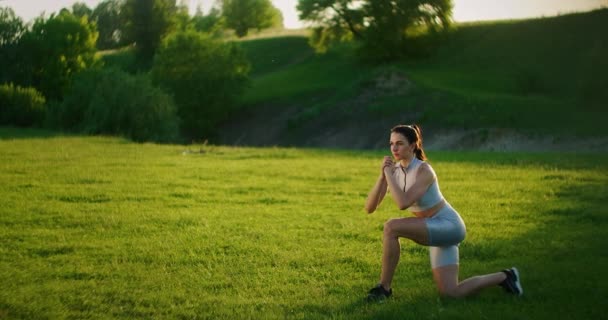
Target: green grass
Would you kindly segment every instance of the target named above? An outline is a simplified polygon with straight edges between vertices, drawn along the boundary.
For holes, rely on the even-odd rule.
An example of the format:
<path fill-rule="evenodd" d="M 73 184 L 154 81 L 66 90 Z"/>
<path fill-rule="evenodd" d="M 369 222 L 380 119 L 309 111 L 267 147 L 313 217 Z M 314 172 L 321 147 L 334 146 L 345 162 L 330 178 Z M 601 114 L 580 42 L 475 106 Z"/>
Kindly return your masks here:
<path fill-rule="evenodd" d="M 248 57 L 252 65 L 251 75 L 255 76 L 261 74 L 268 73 L 283 69 L 295 64 L 310 60 L 314 55 L 314 51 L 309 45 L 305 35 L 296 36 L 274 37 L 249 40 L 244 40 L 239 42 L 242 48 L 248 53 Z"/>
<path fill-rule="evenodd" d="M 306 102 L 306 108 L 314 108 L 316 103 L 325 104 L 329 103 L 334 104 L 356 94 L 355 88 L 357 84 L 369 78 L 372 68 L 368 66 L 357 66 L 352 50 L 352 45 L 342 45 L 335 48 L 322 55 L 317 55 L 308 44 L 307 38 L 303 36 L 293 36 L 289 37 L 269 38 L 257 40 L 250 40 L 241 42 L 252 64 L 252 85 L 246 93 L 243 99 L 243 103 L 251 108 L 263 103 L 282 104 L 292 104 L 296 102 Z"/>
<path fill-rule="evenodd" d="M 236 318 L 343 319 L 393 318 L 398 319 L 592 319 L 604 317 L 603 301 L 608 294 L 608 283 L 602 271 L 608 268 L 606 197 L 608 193 L 608 160 L 606 155 L 430 152 L 444 195 L 464 218 L 469 233 L 461 246 L 461 276 L 466 277 L 515 265 L 520 268 L 526 295 L 520 298 L 507 296 L 497 287 L 465 300 L 440 299 L 433 285 L 426 248 L 403 241 L 402 258 L 394 280 L 395 299 L 379 306 L 361 303 L 367 289 L 377 282 L 380 269 L 382 224 L 388 218 L 406 215 L 387 200 L 374 215 L 366 215 L 362 208 L 367 192 L 378 173 L 379 159 L 385 153 L 330 150 L 136 144 L 118 138 L 69 136 L 4 128 L 0 132 L 0 242 L 0 317 L 9 319 L 70 318 L 181 318 L 232 319 Z"/>
<path fill-rule="evenodd" d="M 447 41 L 431 61 L 440 71 L 447 67 L 462 71 L 461 87 L 470 86 L 474 88 L 485 87 L 484 82 L 494 83 L 502 79 L 511 83 L 499 83 L 492 91 L 508 92 L 514 94 L 541 94 L 561 97 L 578 95 L 579 79 L 590 77 L 606 77 L 601 71 L 607 71 L 600 57 L 608 51 L 608 44 L 602 32 L 608 25 L 608 8 L 585 13 L 573 14 L 549 18 L 507 21 L 500 21 L 457 25 Z M 588 70 L 587 66 L 602 64 L 602 69 Z M 459 86 L 451 79 L 446 79 L 450 86 Z M 481 72 L 486 72 L 488 77 L 478 77 Z M 469 76 L 470 71 L 476 76 Z M 443 82 L 441 76 L 438 82 Z"/>

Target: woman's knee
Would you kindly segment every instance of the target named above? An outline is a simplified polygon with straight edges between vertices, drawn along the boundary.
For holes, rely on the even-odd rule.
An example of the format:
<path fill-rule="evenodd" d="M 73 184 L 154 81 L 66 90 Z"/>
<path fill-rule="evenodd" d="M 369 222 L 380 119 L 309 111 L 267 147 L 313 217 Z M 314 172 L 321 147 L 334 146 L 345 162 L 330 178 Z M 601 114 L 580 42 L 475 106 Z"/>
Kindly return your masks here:
<path fill-rule="evenodd" d="M 394 218 L 385 222 L 384 227 L 384 235 L 388 237 L 396 237 L 394 238 L 402 237 L 410 239 L 418 243 L 422 244 L 426 244 L 426 229 L 420 229 L 423 227 L 421 225 L 417 225 L 418 221 L 413 218 Z"/>
<path fill-rule="evenodd" d="M 459 298 L 463 297 L 462 293 L 458 290 L 458 287 L 449 287 L 445 288 L 443 287 L 439 287 L 438 289 L 440 294 L 442 297 L 451 298 Z"/>
<path fill-rule="evenodd" d="M 442 297 L 447 297 L 456 298 L 463 297 L 462 292 L 458 278 L 459 266 L 456 264 L 452 265 L 447 265 L 433 268 L 433 274 L 437 289 L 439 293 Z"/>
<path fill-rule="evenodd" d="M 396 232 L 398 223 L 399 223 L 399 219 L 389 219 L 384 223 L 384 227 L 383 231 L 385 235 L 392 236 L 397 236 Z"/>

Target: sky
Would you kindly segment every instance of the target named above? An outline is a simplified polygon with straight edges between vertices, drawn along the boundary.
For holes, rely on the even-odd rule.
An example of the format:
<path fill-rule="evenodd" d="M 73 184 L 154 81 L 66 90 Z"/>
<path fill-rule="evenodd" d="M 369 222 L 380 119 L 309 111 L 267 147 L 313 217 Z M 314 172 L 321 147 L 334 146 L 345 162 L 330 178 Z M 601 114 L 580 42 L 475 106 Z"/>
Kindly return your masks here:
<path fill-rule="evenodd" d="M 516 19 L 549 16 L 574 12 L 587 11 L 602 7 L 608 7 L 608 0 L 453 0 L 454 5 L 453 14 L 454 20 L 458 22 L 488 20 Z M 58 11 L 62 8 L 71 6 L 77 0 L 0 0 L 0 6 L 9 6 L 25 21 L 29 21 L 38 16 L 45 11 L 47 15 Z M 275 6 L 283 12 L 285 27 L 290 29 L 304 27 L 298 19 L 296 8 L 297 0 L 271 0 Z M 185 0 L 189 2 L 189 8 L 193 13 L 199 4 L 206 13 L 213 4 L 215 0 Z M 103 0 L 78 0 L 93 8 Z"/>

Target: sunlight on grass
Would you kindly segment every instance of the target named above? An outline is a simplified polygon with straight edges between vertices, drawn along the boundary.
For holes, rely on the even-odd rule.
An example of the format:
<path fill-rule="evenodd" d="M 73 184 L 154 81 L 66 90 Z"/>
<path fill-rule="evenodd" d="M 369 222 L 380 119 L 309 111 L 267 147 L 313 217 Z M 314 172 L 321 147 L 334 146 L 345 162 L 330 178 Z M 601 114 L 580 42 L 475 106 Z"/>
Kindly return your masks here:
<path fill-rule="evenodd" d="M 418 319 L 430 319 L 442 314 L 500 317 L 507 308 L 515 318 L 537 315 L 538 306 L 547 312 L 541 318 L 557 317 L 557 306 L 570 299 L 570 294 L 548 293 L 557 300 L 544 299 L 545 287 L 560 287 L 562 282 L 550 276 L 569 268 L 595 264 L 599 271 L 608 264 L 590 253 L 604 250 L 606 217 L 600 205 L 608 180 L 605 155 L 566 157 L 547 155 L 463 153 L 430 153 L 430 158 L 438 174 L 443 193 L 464 218 L 468 229 L 467 239 L 461 244 L 461 269 L 464 277 L 498 270 L 516 264 L 524 271 L 529 297 L 515 303 L 497 289 L 463 301 L 439 300 L 430 275 L 427 249 L 403 240 L 403 259 L 395 277 L 396 296 L 392 302 L 383 306 L 361 304 L 365 291 L 377 281 L 380 268 L 382 225 L 386 219 L 403 215 L 387 200 L 374 215 L 366 215 L 362 209 L 365 196 L 378 173 L 378 164 L 384 152 L 367 152 L 270 148 L 245 148 L 136 144 L 110 137 L 64 137 L 24 138 L 28 131 L 0 141 L 0 193 L 4 202 L 0 209 L 0 281 L 4 285 L 0 295 L 0 313 L 12 318 L 100 317 L 125 318 L 232 318 L 236 315 L 254 318 L 400 318 L 404 311 Z M 595 316 L 593 307 L 606 292 L 605 284 L 590 288 L 569 284 L 572 294 L 594 292 L 559 314 Z M 570 282 L 606 282 L 600 275 L 590 273 L 570 276 Z M 566 265 L 548 268 L 547 261 L 557 261 L 564 255 L 574 255 Z M 572 239 L 579 241 L 584 250 L 570 251 Z"/>

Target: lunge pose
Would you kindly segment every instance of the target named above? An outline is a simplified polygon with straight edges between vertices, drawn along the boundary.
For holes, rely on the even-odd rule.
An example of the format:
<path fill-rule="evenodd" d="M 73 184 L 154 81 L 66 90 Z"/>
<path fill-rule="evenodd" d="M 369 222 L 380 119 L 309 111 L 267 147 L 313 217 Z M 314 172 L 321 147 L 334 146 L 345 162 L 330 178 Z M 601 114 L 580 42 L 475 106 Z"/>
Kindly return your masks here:
<path fill-rule="evenodd" d="M 441 295 L 452 297 L 463 297 L 474 293 L 483 288 L 498 285 L 502 286 L 507 292 L 518 295 L 523 294 L 518 271 L 515 267 L 491 274 L 476 276 L 462 281 L 458 280 L 459 266 L 459 243 L 465 238 L 466 227 L 458 212 L 445 200 L 440 191 L 436 174 L 432 168 L 426 161 L 426 156 L 423 150 L 421 130 L 417 125 L 399 125 L 391 129 L 390 142 L 390 149 L 395 162 L 388 155 L 382 162 L 380 174 L 368 195 L 365 206 L 366 211 L 371 214 L 376 210 L 388 191 L 400 210 L 409 209 L 415 217 L 390 219 L 384 225 L 382 267 L 380 281 L 377 286 L 371 289 L 368 294 L 368 300 L 381 300 L 392 296 L 391 282 L 401 254 L 399 238 L 405 238 L 429 247 L 431 265 L 435 282 Z"/>

